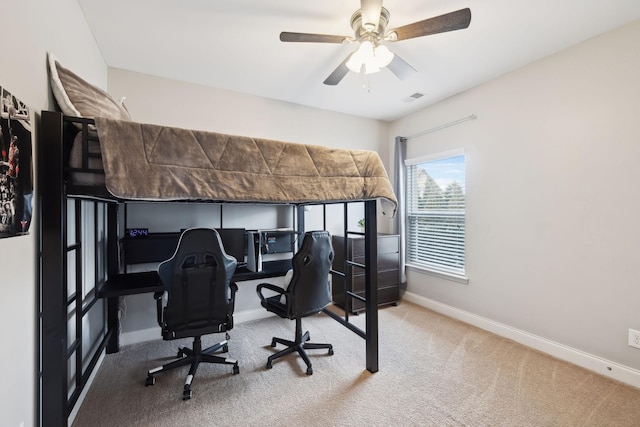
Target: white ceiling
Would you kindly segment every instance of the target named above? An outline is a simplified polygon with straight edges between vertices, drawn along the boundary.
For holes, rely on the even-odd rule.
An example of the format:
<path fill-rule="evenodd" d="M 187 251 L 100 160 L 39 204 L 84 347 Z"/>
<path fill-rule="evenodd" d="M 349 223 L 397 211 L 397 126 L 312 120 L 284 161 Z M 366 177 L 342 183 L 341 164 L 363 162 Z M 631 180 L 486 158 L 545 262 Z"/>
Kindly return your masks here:
<path fill-rule="evenodd" d="M 384 0 L 384 6 L 390 11 L 389 29 L 468 7 L 472 12 L 471 24 L 467 29 L 392 43 L 388 47 L 416 69 L 419 73 L 402 82 L 386 69 L 366 77 L 350 72 L 337 87 L 324 85 L 323 81 L 357 46 L 353 44 L 285 43 L 279 41 L 280 31 L 330 34 L 352 36 L 350 17 L 360 6 L 360 0 L 224 0 L 78 0 L 108 66 L 276 99 L 309 106 L 381 120 L 392 120 L 611 29 L 640 18 L 640 0 Z M 417 92 L 425 95 L 416 101 L 409 96 Z"/>

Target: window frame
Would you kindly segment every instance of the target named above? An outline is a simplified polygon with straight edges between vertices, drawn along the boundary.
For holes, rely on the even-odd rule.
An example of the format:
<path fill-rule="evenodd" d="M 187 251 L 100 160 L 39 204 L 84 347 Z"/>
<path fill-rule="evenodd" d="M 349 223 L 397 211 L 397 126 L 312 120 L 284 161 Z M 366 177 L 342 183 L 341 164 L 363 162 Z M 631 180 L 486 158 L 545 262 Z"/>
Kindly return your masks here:
<path fill-rule="evenodd" d="M 466 226 L 467 220 L 466 215 L 466 182 L 467 156 L 463 147 L 451 150 L 443 151 L 423 156 L 411 158 L 405 160 L 406 175 L 405 197 L 406 221 L 406 227 L 405 231 L 406 239 L 406 267 L 410 270 L 412 270 L 461 283 L 467 284 L 469 280 L 467 276 L 467 245 L 468 247 Z M 410 193 L 417 185 L 411 181 L 413 175 L 410 170 L 411 167 L 422 164 L 446 159 L 459 156 L 464 156 L 464 160 L 465 180 L 464 185 L 465 201 L 462 220 L 465 225 L 463 236 L 464 237 L 463 250 L 464 263 L 461 270 L 455 271 L 446 267 L 438 267 L 437 264 L 430 264 L 418 261 L 412 258 L 409 250 L 412 244 L 413 240 L 410 230 L 412 219 L 416 216 L 416 212 L 411 209 L 414 196 Z"/>

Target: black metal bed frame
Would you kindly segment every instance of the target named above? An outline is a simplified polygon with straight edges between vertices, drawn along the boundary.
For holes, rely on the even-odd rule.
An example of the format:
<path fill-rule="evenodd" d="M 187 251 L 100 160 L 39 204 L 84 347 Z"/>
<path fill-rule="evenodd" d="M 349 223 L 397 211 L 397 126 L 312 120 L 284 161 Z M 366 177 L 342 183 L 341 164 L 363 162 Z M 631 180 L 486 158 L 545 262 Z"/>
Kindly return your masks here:
<path fill-rule="evenodd" d="M 104 173 L 88 167 L 87 141 L 92 120 L 63 116 L 60 112 L 42 111 L 37 152 L 38 201 L 37 328 L 36 423 L 42 426 L 67 426 L 68 419 L 105 350 L 114 331 L 107 328 L 111 316 L 118 316 L 114 310 L 107 310 L 106 299 L 98 296 L 97 291 L 110 277 L 119 273 L 118 246 L 118 204 L 126 202 L 109 195 L 104 186 L 74 186 L 67 184 L 68 162 L 75 124 L 81 126 L 83 141 L 83 172 Z M 350 234 L 363 235 L 365 239 L 365 265 L 345 261 L 346 272 L 331 271 L 332 275 L 344 276 L 354 268 L 363 268 L 365 272 L 365 331 L 350 322 L 347 309 L 342 317 L 329 309 L 323 312 L 366 340 L 366 369 L 373 373 L 378 371 L 378 336 L 377 271 L 377 209 L 375 200 L 364 201 L 366 227 L 364 232 L 347 231 L 347 202 L 339 202 L 344 204 L 344 235 Z M 101 331 L 87 347 L 83 341 L 85 318 L 97 315 L 103 319 Z M 84 279 L 87 260 L 83 260 L 83 251 L 93 252 L 91 291 L 86 292 Z M 303 205 L 297 205 L 297 231 L 305 230 Z M 89 221 L 93 221 L 93 238 L 84 243 L 82 231 Z M 363 298 L 345 290 L 345 298 Z M 326 204 L 323 213 L 326 229 Z"/>

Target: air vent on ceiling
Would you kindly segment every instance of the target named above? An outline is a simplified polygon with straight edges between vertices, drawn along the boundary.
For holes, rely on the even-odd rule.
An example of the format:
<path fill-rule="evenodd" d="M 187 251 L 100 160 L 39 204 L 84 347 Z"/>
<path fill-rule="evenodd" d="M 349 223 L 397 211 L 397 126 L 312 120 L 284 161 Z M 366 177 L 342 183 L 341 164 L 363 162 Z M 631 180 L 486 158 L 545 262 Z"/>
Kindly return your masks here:
<path fill-rule="evenodd" d="M 405 99 L 405 102 L 412 102 L 424 96 L 424 94 L 417 92 L 410 95 Z"/>

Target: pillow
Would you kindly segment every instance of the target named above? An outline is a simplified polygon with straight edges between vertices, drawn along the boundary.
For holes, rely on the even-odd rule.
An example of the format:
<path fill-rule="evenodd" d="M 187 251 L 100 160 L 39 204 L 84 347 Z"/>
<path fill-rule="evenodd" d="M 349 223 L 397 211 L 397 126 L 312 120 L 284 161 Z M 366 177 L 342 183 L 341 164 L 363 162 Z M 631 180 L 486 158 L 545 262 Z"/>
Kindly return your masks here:
<path fill-rule="evenodd" d="M 48 62 L 50 70 L 50 80 L 53 93 L 56 100 L 62 111 L 65 115 L 88 118 L 101 117 L 124 120 L 132 120 L 126 108 L 122 104 L 117 102 L 105 91 L 95 86 L 90 84 L 66 68 L 62 67 L 53 54 L 48 53 Z"/>

